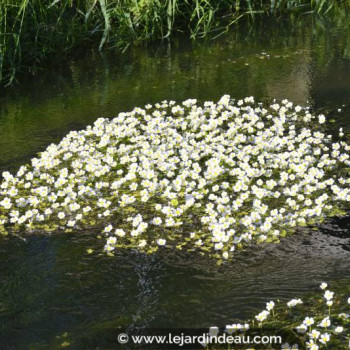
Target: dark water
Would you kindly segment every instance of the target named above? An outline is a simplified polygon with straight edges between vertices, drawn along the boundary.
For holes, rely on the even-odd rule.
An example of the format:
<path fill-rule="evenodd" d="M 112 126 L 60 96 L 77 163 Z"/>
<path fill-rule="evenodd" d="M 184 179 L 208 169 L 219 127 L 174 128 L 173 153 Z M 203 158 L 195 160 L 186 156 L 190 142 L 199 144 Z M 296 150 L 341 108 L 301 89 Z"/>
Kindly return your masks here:
<path fill-rule="evenodd" d="M 301 232 L 277 245 L 255 248 L 239 255 L 234 262 L 218 267 L 212 262 L 192 255 L 168 253 L 148 256 L 122 251 L 114 258 L 97 256 L 102 244 L 96 238 L 96 232 L 75 233 L 47 236 L 31 236 L 24 240 L 12 237 L 2 238 L 0 242 L 0 349 L 58 349 L 67 340 L 70 349 L 116 349 L 117 327 L 204 327 L 231 323 L 237 318 L 251 317 L 271 299 L 298 297 L 317 287 L 320 282 L 350 278 L 350 225 L 347 219 L 332 222 L 311 233 Z M 337 121 L 329 126 L 331 130 L 341 125 L 350 132 L 350 28 L 310 19 L 293 25 L 285 23 L 268 25 L 250 30 L 237 31 L 219 40 L 197 43 L 180 40 L 143 49 L 134 49 L 123 55 L 109 53 L 102 56 L 92 52 L 58 67 L 51 66 L 20 84 L 0 93 L 0 170 L 14 170 L 52 142 L 56 142 L 70 130 L 82 128 L 101 116 L 110 117 L 134 107 L 166 99 L 184 100 L 191 97 L 200 100 L 215 100 L 225 93 L 237 98 L 253 95 L 258 99 L 287 98 L 297 104 L 309 104 L 317 111 L 324 112 Z M 90 247 L 96 251 L 90 255 L 85 252 Z"/>

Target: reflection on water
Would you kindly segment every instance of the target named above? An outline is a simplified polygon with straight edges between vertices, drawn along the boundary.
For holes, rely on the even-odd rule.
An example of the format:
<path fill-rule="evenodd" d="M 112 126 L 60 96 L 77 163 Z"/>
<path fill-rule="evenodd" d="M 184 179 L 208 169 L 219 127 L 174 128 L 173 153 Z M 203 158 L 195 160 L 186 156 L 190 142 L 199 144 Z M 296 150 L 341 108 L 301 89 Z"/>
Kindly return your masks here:
<path fill-rule="evenodd" d="M 350 277 L 349 223 L 344 220 L 325 227 L 311 234 L 304 232 L 284 240 L 282 244 L 255 248 L 239 255 L 235 261 L 218 268 L 211 262 L 197 256 L 170 252 L 149 256 L 122 251 L 114 258 L 96 256 L 102 246 L 96 239 L 96 232 L 91 232 L 29 237 L 25 240 L 9 237 L 2 239 L 0 245 L 0 349 L 43 349 L 54 348 L 64 341 L 66 331 L 73 348 L 110 348 L 116 341 L 116 327 L 194 327 L 226 324 L 239 317 L 250 317 L 270 299 L 297 297 L 324 280 Z M 349 30 L 334 26 L 330 30 L 318 23 L 311 22 L 293 26 L 285 25 L 264 27 L 249 33 L 238 33 L 220 40 L 197 44 L 179 40 L 171 44 L 145 49 L 134 49 L 124 56 L 109 54 L 102 56 L 92 53 L 81 59 L 69 62 L 61 67 L 51 67 L 40 75 L 5 93 L 0 101 L 0 169 L 14 169 L 51 143 L 59 140 L 68 130 L 79 129 L 93 122 L 98 116 L 112 117 L 121 111 L 165 99 L 181 100 L 191 97 L 201 100 L 214 100 L 227 93 L 236 98 L 253 95 L 259 99 L 276 98 L 287 98 L 296 103 L 305 104 L 307 100 L 316 110 L 325 111 L 345 127 L 349 126 L 350 77 Z M 96 252 L 90 256 L 85 252 L 92 247 Z"/>
<path fill-rule="evenodd" d="M 350 93 L 348 35 L 344 28 L 328 30 L 313 22 L 293 27 L 287 25 L 267 26 L 248 33 L 244 31 L 220 40 L 203 43 L 192 43 L 182 40 L 161 46 L 144 49 L 136 48 L 124 55 L 106 54 L 102 56 L 92 53 L 81 59 L 69 62 L 61 67 L 50 67 L 35 78 L 29 79 L 19 87 L 12 87 L 0 101 L 0 169 L 13 169 L 50 143 L 58 141 L 68 130 L 79 129 L 95 120 L 99 116 L 110 117 L 134 107 L 166 99 L 182 100 L 191 97 L 201 100 L 214 100 L 227 93 L 236 98 L 253 95 L 261 99 L 273 97 L 279 99 L 287 98 L 296 103 L 305 104 L 307 100 L 316 107 L 335 111 L 343 104 L 348 104 Z M 349 113 L 346 107 L 341 116 L 348 117 Z"/>

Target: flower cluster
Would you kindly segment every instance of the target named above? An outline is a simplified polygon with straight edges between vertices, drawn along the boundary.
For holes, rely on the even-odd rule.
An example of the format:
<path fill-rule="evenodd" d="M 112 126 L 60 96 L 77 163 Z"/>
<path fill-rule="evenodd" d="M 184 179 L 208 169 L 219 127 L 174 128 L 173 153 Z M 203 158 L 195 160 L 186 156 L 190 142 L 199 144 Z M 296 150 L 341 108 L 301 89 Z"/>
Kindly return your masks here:
<path fill-rule="evenodd" d="M 283 304 L 277 305 L 277 311 L 274 312 L 276 304 L 272 301 L 268 302 L 265 309 L 255 316 L 255 320 L 250 320 L 244 323 L 238 323 L 226 326 L 223 331 L 228 334 L 232 335 L 233 333 L 240 337 L 247 335 L 247 330 L 254 330 L 255 322 L 257 319 L 260 330 L 259 335 L 266 334 L 270 328 L 275 335 L 284 334 L 285 337 L 287 329 L 298 344 L 290 344 L 286 342 L 279 346 L 271 344 L 267 344 L 264 348 L 261 344 L 259 348 L 294 350 L 303 349 L 317 350 L 329 347 L 336 349 L 347 349 L 350 339 L 350 315 L 347 313 L 331 313 L 330 308 L 327 315 L 327 307 L 321 307 L 324 305 L 329 306 L 328 300 L 334 301 L 334 292 L 326 289 L 328 284 L 322 283 L 320 287 L 324 291 L 324 299 L 318 307 L 319 310 L 312 310 L 308 305 L 308 309 L 302 311 L 312 312 L 314 316 L 302 316 L 304 312 L 297 311 L 294 316 L 291 312 L 291 308 L 304 304 L 301 299 L 293 299 L 286 303 L 287 309 Z M 346 303 L 337 301 L 338 311 L 350 308 L 350 298 L 348 298 Z M 220 332 L 219 327 L 210 327 L 209 334 L 216 337 Z M 250 346 L 241 348 L 254 350 Z M 245 344 L 242 340 L 239 344 Z M 301 322 L 298 323 L 299 318 Z"/>
<path fill-rule="evenodd" d="M 322 131 L 325 117 L 312 115 L 309 109 L 294 105 L 287 100 L 269 105 L 254 102 L 252 97 L 233 102 L 226 94 L 216 103 L 210 101 L 198 106 L 197 100 L 188 100 L 180 104 L 168 101 L 123 113 L 111 120 L 102 118 L 84 130 L 70 132 L 58 145 L 52 144 L 28 165 L 22 166 L 15 176 L 4 171 L 0 191 L 0 232 L 28 230 L 70 230 L 102 225 L 106 241 L 105 250 L 110 253 L 118 247 L 130 247 L 149 252 L 155 251 L 161 246 L 170 246 L 209 253 L 227 259 L 234 250 L 250 242 L 276 241 L 295 227 L 319 221 L 325 216 L 336 215 L 350 200 L 349 153 L 350 146 L 342 140 L 334 141 Z"/>
<path fill-rule="evenodd" d="M 325 289 L 327 288 L 327 284 L 323 282 L 319 287 L 323 290 L 325 290 L 324 294 L 324 297 L 326 304 L 329 308 L 328 315 L 318 315 L 315 317 L 306 317 L 301 324 L 295 327 L 296 331 L 300 334 L 305 334 L 305 344 L 307 349 L 313 350 L 317 350 L 323 347 L 327 347 L 328 343 L 331 341 L 331 337 L 342 334 L 345 341 L 344 345 L 348 346 L 349 339 L 344 334 L 344 328 L 342 325 L 343 321 L 349 318 L 349 315 L 343 313 L 338 315 L 335 318 L 334 325 L 331 319 L 331 310 L 330 308 L 333 304 L 334 292 Z M 350 302 L 350 297 L 348 300 L 348 305 Z"/>

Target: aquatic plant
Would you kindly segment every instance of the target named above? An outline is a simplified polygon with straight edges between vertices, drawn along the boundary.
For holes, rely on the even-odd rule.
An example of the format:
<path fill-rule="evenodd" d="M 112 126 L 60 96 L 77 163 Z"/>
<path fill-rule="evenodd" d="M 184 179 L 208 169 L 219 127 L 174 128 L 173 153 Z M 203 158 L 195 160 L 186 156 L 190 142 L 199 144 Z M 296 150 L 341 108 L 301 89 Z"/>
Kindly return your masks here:
<path fill-rule="evenodd" d="M 269 105 L 255 102 L 253 96 L 235 102 L 226 94 L 216 103 L 209 101 L 200 106 L 192 98 L 178 105 L 173 101 L 165 101 L 123 113 L 112 119 L 99 118 L 94 124 L 81 131 L 71 131 L 58 145 L 52 144 L 28 165 L 22 166 L 15 176 L 4 171 L 0 191 L 0 231 L 4 233 L 41 230 L 46 231 L 61 230 L 68 231 L 91 227 L 104 227 L 102 233 L 106 238 L 105 250 L 110 254 L 117 248 L 132 248 L 151 253 L 164 246 L 199 251 L 226 260 L 234 250 L 253 242 L 275 242 L 299 226 L 309 225 L 322 221 L 324 217 L 344 214 L 350 200 L 349 153 L 350 146 L 342 140 L 332 141 L 332 136 L 324 134 L 325 115 L 314 116 L 307 107 L 294 106 L 287 100 Z"/>
<path fill-rule="evenodd" d="M 227 325 L 223 330 L 216 327 L 211 327 L 208 333 L 214 336 L 219 336 L 224 333 L 231 336 L 236 339 L 236 344 L 240 344 L 240 349 L 255 349 L 253 344 L 246 345 L 238 339 L 246 335 L 258 334 L 261 336 L 268 335 L 279 335 L 284 342 L 280 345 L 270 343 L 265 345 L 259 344 L 259 349 L 281 349 L 290 350 L 305 349 L 316 350 L 330 348 L 339 350 L 344 349 L 348 349 L 350 338 L 350 299 L 343 291 L 336 296 L 334 292 L 327 290 L 328 285 L 324 282 L 320 285 L 320 289 L 323 295 L 321 297 L 317 294 L 306 298 L 305 305 L 301 299 L 293 299 L 285 304 L 279 301 L 275 302 L 271 301 L 266 303 L 266 308 L 257 315 L 252 320 L 248 320 L 243 323 L 238 323 Z M 214 339 L 211 344 L 216 344 Z M 209 347 L 215 349 L 215 345 Z M 212 330 L 216 330 L 214 335 Z"/>

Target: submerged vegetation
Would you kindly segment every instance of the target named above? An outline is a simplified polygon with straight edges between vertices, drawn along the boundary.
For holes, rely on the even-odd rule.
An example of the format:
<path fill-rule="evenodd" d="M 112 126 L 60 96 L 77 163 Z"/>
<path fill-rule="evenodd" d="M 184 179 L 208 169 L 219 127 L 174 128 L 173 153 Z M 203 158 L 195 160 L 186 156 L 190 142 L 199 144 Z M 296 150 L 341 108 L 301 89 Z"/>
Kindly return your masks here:
<path fill-rule="evenodd" d="M 350 146 L 342 140 L 343 134 L 341 129 L 338 142 L 323 131 L 326 120 L 323 115 L 313 116 L 307 108 L 296 106 L 287 100 L 269 105 L 257 103 L 250 97 L 234 102 L 226 94 L 216 103 L 209 101 L 199 107 L 196 100 L 188 100 L 178 105 L 173 101 L 166 101 L 120 114 L 112 120 L 101 118 L 84 130 L 71 132 L 57 145 L 52 144 L 28 165 L 21 167 L 15 176 L 4 171 L 0 191 L 0 229 L 3 233 L 39 230 L 47 231 L 62 230 L 68 231 L 89 227 L 102 227 L 107 241 L 104 249 L 110 254 L 117 248 L 132 248 L 151 253 L 163 246 L 199 251 L 220 258 L 228 259 L 233 251 L 252 242 L 276 242 L 296 227 L 320 222 L 325 217 L 343 214 L 350 201 L 349 152 Z"/>
<path fill-rule="evenodd" d="M 132 42 L 168 38 L 175 32 L 186 32 L 192 37 L 203 37 L 210 33 L 215 36 L 220 35 L 225 32 L 242 17 L 253 19 L 260 14 L 271 16 L 303 14 L 309 13 L 326 14 L 334 13 L 338 14 L 344 12 L 349 5 L 347 0 L 303 0 L 269 1 L 241 0 L 234 2 L 227 0 L 218 1 L 206 0 L 191 1 L 187 0 L 169 0 L 165 1 L 153 0 L 51 0 L 53 2 L 24 0 L 5 0 L 0 2 L 0 82 L 9 83 L 14 79 L 17 71 L 32 71 L 44 58 L 71 53 L 89 45 L 94 45 L 102 50 L 104 46 L 125 48 Z"/>
<path fill-rule="evenodd" d="M 218 327 L 211 327 L 209 332 L 214 338 L 211 343 L 215 345 L 215 338 L 226 333 L 226 337 L 231 336 L 235 343 L 232 344 L 239 344 L 240 349 L 250 349 L 255 348 L 253 344 L 245 345 L 243 338 L 246 334 L 251 335 L 255 334 L 251 329 L 260 330 L 255 333 L 263 336 L 264 334 L 279 335 L 284 342 L 278 346 L 271 343 L 264 345 L 260 343 L 258 349 L 282 349 L 289 350 L 308 349 L 312 350 L 327 349 L 335 349 L 340 350 L 349 348 L 350 334 L 350 305 L 349 288 L 335 292 L 328 289 L 328 284 L 323 282 L 320 286 L 321 295 L 314 293 L 310 296 L 306 297 L 304 301 L 299 298 L 291 300 L 285 304 L 277 301 L 271 301 L 266 303 L 266 308 L 253 319 L 242 324 L 238 323 L 226 326 L 222 334 Z M 216 347 L 209 346 L 211 349 Z"/>

